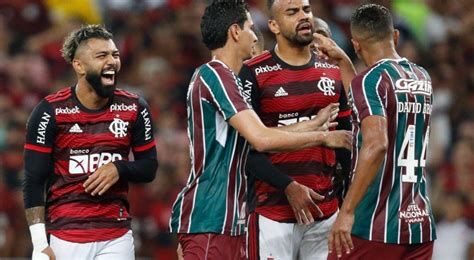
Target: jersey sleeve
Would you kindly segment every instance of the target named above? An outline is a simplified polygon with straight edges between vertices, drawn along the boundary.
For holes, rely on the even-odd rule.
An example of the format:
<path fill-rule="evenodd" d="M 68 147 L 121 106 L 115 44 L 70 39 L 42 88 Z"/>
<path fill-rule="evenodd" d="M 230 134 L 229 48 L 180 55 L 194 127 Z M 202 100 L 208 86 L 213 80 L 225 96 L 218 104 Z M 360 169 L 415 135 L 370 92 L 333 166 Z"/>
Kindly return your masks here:
<path fill-rule="evenodd" d="M 341 92 L 339 98 L 339 108 L 338 119 L 348 117 L 351 115 L 351 110 L 347 97 L 345 90 L 342 87 Z"/>
<path fill-rule="evenodd" d="M 207 64 L 201 67 L 201 79 L 206 87 L 207 87 L 212 96 L 209 101 L 213 103 L 217 108 L 217 109 L 226 121 L 239 112 L 246 110 L 251 108 L 250 104 L 248 104 L 243 95 L 242 90 L 242 85 L 239 79 L 232 73 L 229 70 L 222 67 L 214 67 L 209 64 Z"/>
<path fill-rule="evenodd" d="M 251 69 L 248 65 L 244 64 L 241 69 L 239 76 L 243 86 L 243 94 L 246 99 L 248 103 L 250 103 L 253 109 L 257 111 L 258 111 L 259 107 L 259 93 L 258 82 L 254 74 Z"/>
<path fill-rule="evenodd" d="M 24 168 L 23 191 L 24 207 L 29 208 L 44 205 L 44 189 L 45 183 L 48 177 L 53 171 L 53 164 L 52 153 L 56 131 L 55 120 L 51 106 L 47 101 L 43 100 L 36 107 L 31 114 L 27 122 L 26 133 L 26 139 L 24 147 Z"/>
<path fill-rule="evenodd" d="M 154 127 L 153 122 L 149 108 L 147 103 L 144 99 L 140 97 L 139 99 L 137 119 L 134 126 L 132 142 L 132 148 L 133 152 L 142 152 L 150 149 L 155 148 L 154 131 Z"/>
<path fill-rule="evenodd" d="M 359 116 L 360 121 L 361 121 L 368 116 L 375 115 L 382 116 L 386 117 L 386 110 L 384 106 L 385 92 L 383 76 L 382 73 L 377 73 L 377 71 L 373 71 L 355 78 L 353 80 L 351 83 L 351 95 L 354 108 Z"/>
<path fill-rule="evenodd" d="M 42 100 L 35 108 L 31 114 L 27 122 L 25 150 L 30 150 L 43 153 L 51 153 L 54 142 L 56 132 L 55 119 L 53 110 L 50 104 L 46 100 Z"/>

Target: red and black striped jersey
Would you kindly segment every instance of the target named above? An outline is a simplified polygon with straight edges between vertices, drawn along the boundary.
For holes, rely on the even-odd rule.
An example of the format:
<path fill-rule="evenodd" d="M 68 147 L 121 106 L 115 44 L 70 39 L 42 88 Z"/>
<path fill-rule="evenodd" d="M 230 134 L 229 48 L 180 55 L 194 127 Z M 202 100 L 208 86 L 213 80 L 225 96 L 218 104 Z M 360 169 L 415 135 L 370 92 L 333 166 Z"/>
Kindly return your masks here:
<path fill-rule="evenodd" d="M 75 94 L 75 87 L 70 87 L 48 96 L 41 101 L 32 113 L 28 121 L 25 150 L 34 152 L 38 157 L 49 153 L 52 166 L 47 176 L 46 205 L 46 226 L 49 233 L 67 241 L 80 242 L 104 241 L 119 237 L 127 232 L 130 228 L 129 204 L 127 199 L 128 187 L 128 181 L 122 178 L 103 194 L 93 196 L 85 192 L 83 185 L 88 176 L 98 169 L 102 165 L 119 160 L 128 161 L 131 150 L 135 153 L 155 149 L 155 145 L 151 115 L 146 102 L 133 93 L 121 90 L 115 90 L 114 94 L 104 108 L 97 110 L 89 110 L 81 104 Z M 32 162 L 25 161 L 25 165 Z"/>
<path fill-rule="evenodd" d="M 311 58 L 307 64 L 300 66 L 291 66 L 279 58 L 272 49 L 246 62 L 241 70 L 240 75 L 244 89 L 244 93 L 265 125 L 271 127 L 293 124 L 315 117 L 319 110 L 332 103 L 340 103 L 340 116 L 349 117 L 350 111 L 341 80 L 339 67 L 317 59 L 313 52 Z M 336 165 L 335 150 L 324 147 L 313 147 L 292 152 L 269 153 L 268 155 L 271 161 L 281 172 L 290 176 L 296 181 L 313 189 L 327 198 L 319 204 L 325 218 L 331 215 L 337 210 L 337 200 L 334 195 L 332 180 Z M 264 216 L 277 221 L 295 222 L 294 214 L 283 191 L 276 188 L 260 180 L 256 179 L 253 187 L 249 187 L 249 190 L 255 189 L 255 211 Z"/>

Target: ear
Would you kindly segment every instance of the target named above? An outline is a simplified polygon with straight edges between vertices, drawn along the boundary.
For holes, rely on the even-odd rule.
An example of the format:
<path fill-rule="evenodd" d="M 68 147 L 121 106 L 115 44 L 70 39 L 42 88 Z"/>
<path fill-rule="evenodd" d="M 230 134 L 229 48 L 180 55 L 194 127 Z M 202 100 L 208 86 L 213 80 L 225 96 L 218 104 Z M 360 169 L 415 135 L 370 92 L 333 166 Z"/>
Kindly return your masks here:
<path fill-rule="evenodd" d="M 276 20 L 271 19 L 269 20 L 268 21 L 268 26 L 271 32 L 276 35 L 280 34 L 280 31 L 278 23 L 277 24 Z"/>
<path fill-rule="evenodd" d="M 400 34 L 399 30 L 395 29 L 393 33 L 393 39 L 395 47 L 398 45 L 399 39 L 400 38 Z"/>
<path fill-rule="evenodd" d="M 351 41 L 355 52 L 358 57 L 360 58 L 361 48 L 360 44 L 356 39 L 352 38 L 351 37 Z"/>
<path fill-rule="evenodd" d="M 351 37 L 351 41 L 354 49 L 356 53 L 360 51 L 360 44 L 356 39 L 352 38 Z"/>
<path fill-rule="evenodd" d="M 77 59 L 73 59 L 72 61 L 72 65 L 74 69 L 76 72 L 77 73 L 81 75 L 85 74 L 85 69 L 82 63 Z"/>
<path fill-rule="evenodd" d="M 232 24 L 229 28 L 228 33 L 228 37 L 229 35 L 231 40 L 232 39 L 236 42 L 238 41 L 240 37 L 241 29 L 237 24 Z"/>

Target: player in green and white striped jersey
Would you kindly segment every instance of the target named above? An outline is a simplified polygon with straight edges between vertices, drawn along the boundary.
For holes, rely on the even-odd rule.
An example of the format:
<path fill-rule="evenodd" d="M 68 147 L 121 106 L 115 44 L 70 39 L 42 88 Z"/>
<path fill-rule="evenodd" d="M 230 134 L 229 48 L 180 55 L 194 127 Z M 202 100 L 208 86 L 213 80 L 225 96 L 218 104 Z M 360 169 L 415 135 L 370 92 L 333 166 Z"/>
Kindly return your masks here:
<path fill-rule="evenodd" d="M 379 5 L 369 4 L 358 7 L 351 20 L 352 41 L 357 54 L 369 68 L 352 79 L 350 95 L 353 109 L 353 131 L 352 182 L 329 237 L 330 254 L 329 259 L 336 259 L 336 254 L 344 259 L 430 259 L 436 234 L 430 201 L 428 197 L 425 167 L 427 147 L 429 142 L 429 126 L 432 104 L 432 91 L 431 80 L 425 69 L 399 56 L 395 49 L 398 38 L 398 31 L 394 30 L 391 16 L 388 9 Z"/>
<path fill-rule="evenodd" d="M 244 202 L 246 194 L 246 177 L 244 172 L 247 153 L 247 140 L 257 151 L 290 151 L 318 145 L 350 148 L 350 133 L 346 131 L 318 132 L 313 130 L 320 127 L 321 120 L 313 119 L 300 124 L 306 132 L 290 132 L 265 127 L 242 95 L 242 86 L 236 75 L 240 70 L 243 60 L 250 57 L 253 46 L 257 39 L 252 29 L 253 23 L 246 6 L 240 1 L 214 1 L 205 11 L 201 24 L 201 28 L 204 42 L 211 51 L 213 60 L 201 66 L 195 71 L 189 87 L 187 100 L 188 118 L 188 134 L 190 142 L 191 170 L 187 184 L 179 195 L 174 205 L 170 222 L 170 230 L 177 233 L 182 250 L 185 259 L 245 259 L 244 232 L 246 213 Z"/>

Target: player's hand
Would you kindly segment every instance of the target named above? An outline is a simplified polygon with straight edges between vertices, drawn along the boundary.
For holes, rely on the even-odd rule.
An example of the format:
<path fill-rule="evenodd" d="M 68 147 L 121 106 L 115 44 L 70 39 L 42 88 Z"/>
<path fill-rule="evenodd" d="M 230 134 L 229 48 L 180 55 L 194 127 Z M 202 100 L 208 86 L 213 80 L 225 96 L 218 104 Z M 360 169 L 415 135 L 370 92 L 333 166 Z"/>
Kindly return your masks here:
<path fill-rule="evenodd" d="M 51 247 L 49 246 L 41 251 L 37 251 L 33 250 L 32 256 L 32 260 L 55 260 L 56 258 L 54 253 Z"/>
<path fill-rule="evenodd" d="M 338 257 L 341 257 L 344 249 L 346 254 L 349 254 L 354 248 L 351 237 L 351 232 L 354 221 L 354 214 L 345 212 L 344 211 L 340 211 L 336 220 L 329 234 L 328 241 L 328 245 L 329 253 L 332 253 L 334 249 Z"/>
<path fill-rule="evenodd" d="M 336 122 L 332 122 L 337 118 L 339 111 L 339 103 L 332 103 L 327 106 L 319 111 L 316 116 L 315 120 L 317 125 L 319 126 L 318 130 L 321 131 L 326 131 L 333 127 L 336 127 L 338 123 Z"/>
<path fill-rule="evenodd" d="M 178 242 L 177 254 L 178 260 L 184 260 L 184 256 L 181 244 L 179 243 Z"/>
<path fill-rule="evenodd" d="M 308 225 L 314 222 L 313 213 L 318 215 L 316 216 L 322 218 L 323 214 L 319 207 L 315 204 L 314 200 L 320 201 L 325 197 L 317 193 L 313 190 L 293 180 L 285 189 L 285 193 L 289 202 L 289 203 L 292 208 L 296 218 L 298 224 L 304 224 Z"/>
<path fill-rule="evenodd" d="M 118 171 L 116 167 L 113 163 L 107 163 L 97 169 L 94 173 L 90 175 L 84 183 L 83 186 L 88 194 L 89 193 L 94 197 L 96 194 L 100 195 L 104 194 L 107 190 L 119 180 L 119 176 Z"/>
<path fill-rule="evenodd" d="M 352 144 L 352 134 L 350 131 L 344 130 L 337 130 L 333 131 L 330 131 L 326 133 L 324 145 L 331 148 L 345 148 L 349 150 L 351 150 Z"/>
<path fill-rule="evenodd" d="M 319 59 L 325 60 L 332 64 L 338 64 L 341 60 L 345 59 L 349 59 L 343 50 L 331 39 L 323 35 L 318 33 L 314 33 L 313 36 L 314 40 L 313 41 L 314 48 Z"/>

